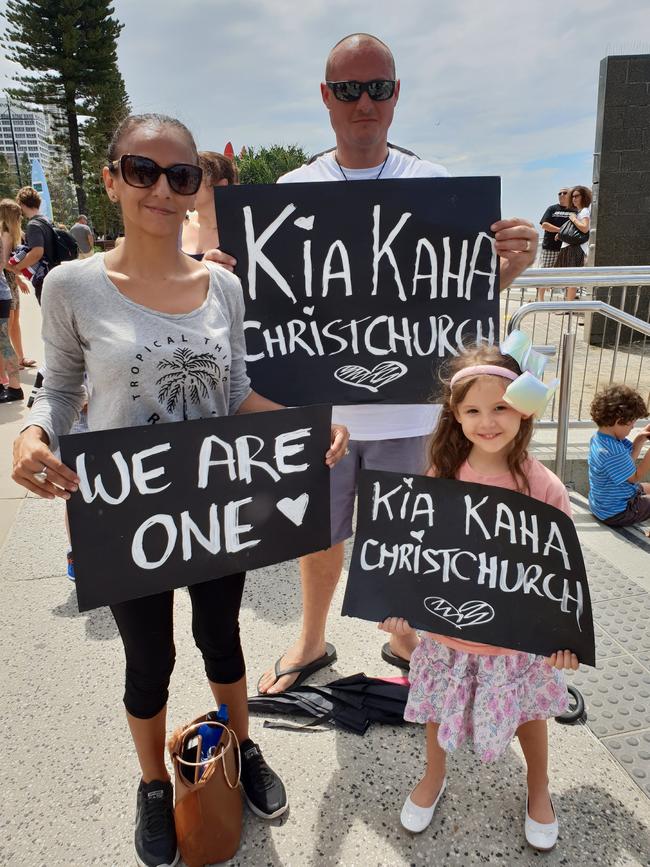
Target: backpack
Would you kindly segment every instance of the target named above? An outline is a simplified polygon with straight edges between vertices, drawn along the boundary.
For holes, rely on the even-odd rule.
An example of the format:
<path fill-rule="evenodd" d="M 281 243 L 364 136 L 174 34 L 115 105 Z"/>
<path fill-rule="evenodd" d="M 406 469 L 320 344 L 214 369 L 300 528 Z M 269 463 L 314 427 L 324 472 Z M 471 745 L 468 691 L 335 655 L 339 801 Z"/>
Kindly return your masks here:
<path fill-rule="evenodd" d="M 71 234 L 67 231 L 54 226 L 45 219 L 40 217 L 34 217 L 41 225 L 53 233 L 54 237 L 53 252 L 54 250 L 54 261 L 48 261 L 49 270 L 65 261 L 75 260 L 78 256 L 79 250 L 77 242 Z"/>

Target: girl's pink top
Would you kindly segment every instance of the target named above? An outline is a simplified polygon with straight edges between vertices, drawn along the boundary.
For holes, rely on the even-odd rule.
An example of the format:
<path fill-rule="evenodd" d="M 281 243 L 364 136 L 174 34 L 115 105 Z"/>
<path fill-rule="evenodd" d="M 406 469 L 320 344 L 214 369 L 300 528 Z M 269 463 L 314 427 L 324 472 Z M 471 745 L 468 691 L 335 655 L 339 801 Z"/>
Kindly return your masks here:
<path fill-rule="evenodd" d="M 523 466 L 530 488 L 530 496 L 561 510 L 571 517 L 571 507 L 566 489 L 557 476 L 534 458 L 529 457 Z M 458 639 L 438 634 L 431 633 L 430 636 L 440 643 L 453 649 L 467 653 L 482 655 L 514 655 L 519 651 Z M 518 490 L 517 483 L 509 472 L 496 475 L 487 475 L 474 471 L 467 460 L 458 470 L 457 479 L 461 481 L 500 487 L 511 490 Z M 435 477 L 435 473 L 429 470 L 427 474 Z"/>

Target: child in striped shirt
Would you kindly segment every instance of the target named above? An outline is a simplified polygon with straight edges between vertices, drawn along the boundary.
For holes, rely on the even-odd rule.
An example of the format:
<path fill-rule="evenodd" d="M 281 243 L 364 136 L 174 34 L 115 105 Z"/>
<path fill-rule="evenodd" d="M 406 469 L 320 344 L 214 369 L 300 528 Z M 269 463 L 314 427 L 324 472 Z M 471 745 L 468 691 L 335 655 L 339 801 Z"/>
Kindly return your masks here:
<path fill-rule="evenodd" d="M 650 448 L 643 459 L 637 464 L 643 446 L 650 436 L 650 423 L 630 441 L 627 437 L 638 419 L 648 417 L 649 411 L 641 395 L 626 385 L 611 385 L 596 395 L 590 407 L 592 420 L 598 425 L 598 430 L 591 438 L 589 456 L 589 501 L 591 510 L 595 516 L 609 526 L 622 527 L 640 522 L 650 517 L 650 483 L 640 481 L 650 470 Z"/>

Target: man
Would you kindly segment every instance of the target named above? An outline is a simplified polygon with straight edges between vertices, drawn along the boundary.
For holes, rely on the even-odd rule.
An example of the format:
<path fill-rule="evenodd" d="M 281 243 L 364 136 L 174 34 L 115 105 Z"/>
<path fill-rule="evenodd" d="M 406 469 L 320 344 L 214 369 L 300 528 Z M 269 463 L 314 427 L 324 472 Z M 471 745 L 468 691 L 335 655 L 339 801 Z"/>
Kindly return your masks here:
<path fill-rule="evenodd" d="M 539 268 L 552 268 L 556 266 L 557 257 L 561 247 L 561 241 L 556 238 L 557 231 L 575 210 L 571 205 L 569 198 L 570 188 L 563 186 L 558 192 L 558 203 L 550 205 L 544 213 L 540 221 L 544 234 L 539 262 Z M 536 300 L 544 302 L 546 288 L 538 287 Z"/>
<path fill-rule="evenodd" d="M 84 259 L 90 257 L 94 251 L 94 239 L 93 234 L 88 225 L 88 221 L 86 216 L 82 214 L 78 216 L 76 223 L 69 229 L 70 233 L 74 238 L 78 246 L 78 259 Z"/>
<path fill-rule="evenodd" d="M 342 569 L 344 540 L 352 535 L 352 516 L 359 467 L 413 473 L 425 471 L 425 443 L 436 421 L 438 409 L 428 405 L 408 406 L 334 406 L 334 419 L 350 428 L 350 452 L 331 473 L 332 548 L 300 558 L 303 605 L 303 623 L 300 637 L 261 678 L 257 688 L 264 693 L 279 693 L 335 660 L 337 651 L 324 640 L 328 611 Z M 449 176 L 443 167 L 420 159 L 387 143 L 387 134 L 400 93 L 393 56 L 389 48 L 377 38 L 361 33 L 343 38 L 330 52 L 320 93 L 336 137 L 336 148 L 320 155 L 306 165 L 282 177 L 278 182 L 349 181 L 394 178 Z M 537 234 L 531 223 L 517 219 L 503 220 L 494 225 L 497 252 L 501 255 L 501 287 L 506 288 L 535 258 Z M 404 639 L 391 635 L 390 645 L 383 648 L 382 657 L 406 669 L 414 645 Z M 219 251 L 210 251 L 209 257 L 231 268 L 236 262 Z"/>
<path fill-rule="evenodd" d="M 32 281 L 39 306 L 41 300 L 42 282 L 48 270 L 47 264 L 56 261 L 55 246 L 55 237 L 53 231 L 48 230 L 45 224 L 49 225 L 49 220 L 40 213 L 41 198 L 38 192 L 32 187 L 23 187 L 17 192 L 16 200 L 22 211 L 23 215 L 28 221 L 25 233 L 25 246 L 29 248 L 27 253 L 17 265 L 5 267 L 17 274 L 24 269 L 33 268 L 34 272 Z"/>

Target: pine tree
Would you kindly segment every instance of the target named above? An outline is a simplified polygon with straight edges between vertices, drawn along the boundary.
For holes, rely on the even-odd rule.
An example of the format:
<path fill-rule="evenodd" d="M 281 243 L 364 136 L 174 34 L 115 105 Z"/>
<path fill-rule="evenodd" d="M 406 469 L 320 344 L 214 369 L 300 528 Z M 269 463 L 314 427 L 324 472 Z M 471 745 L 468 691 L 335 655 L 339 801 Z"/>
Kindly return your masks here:
<path fill-rule="evenodd" d="M 98 98 L 94 116 L 83 126 L 82 157 L 87 190 L 88 212 L 96 232 L 104 235 L 121 233 L 121 215 L 118 207 L 110 202 L 106 194 L 102 178 L 102 168 L 106 165 L 108 148 L 114 130 L 130 112 L 130 103 L 121 73 L 115 68 L 113 81 L 104 88 Z"/>
<path fill-rule="evenodd" d="M 13 157 L 9 160 L 4 153 L 0 153 L 0 198 L 14 198 L 18 189 L 18 182 Z"/>
<path fill-rule="evenodd" d="M 258 183 L 274 184 L 281 175 L 302 165 L 307 161 L 308 157 L 304 150 L 296 145 L 285 146 L 279 145 L 272 145 L 268 147 L 261 147 L 256 150 L 252 147 L 243 149 L 241 155 L 235 158 L 239 171 L 241 184 Z"/>
<path fill-rule="evenodd" d="M 63 160 L 57 161 L 53 160 L 47 173 L 48 186 L 52 208 L 53 222 L 63 224 L 69 227 L 75 223 L 78 212 L 78 208 L 69 165 Z"/>
<path fill-rule="evenodd" d="M 82 163 L 78 117 L 93 115 L 102 91 L 113 81 L 117 66 L 116 43 L 123 25 L 113 17 L 114 9 L 107 0 L 8 0 L 5 15 L 7 23 L 3 43 L 9 59 L 18 64 L 22 70 L 13 77 L 21 86 L 10 90 L 9 95 L 24 105 L 34 105 L 58 110 L 66 136 L 66 149 L 69 154 L 79 211 L 87 211 Z"/>
<path fill-rule="evenodd" d="M 22 181 L 22 186 L 31 186 L 32 169 L 31 168 L 31 160 L 26 152 L 22 152 L 19 157 L 21 181 Z"/>

